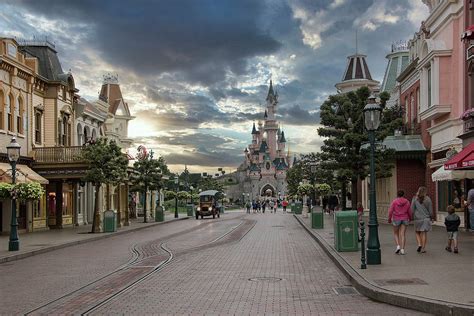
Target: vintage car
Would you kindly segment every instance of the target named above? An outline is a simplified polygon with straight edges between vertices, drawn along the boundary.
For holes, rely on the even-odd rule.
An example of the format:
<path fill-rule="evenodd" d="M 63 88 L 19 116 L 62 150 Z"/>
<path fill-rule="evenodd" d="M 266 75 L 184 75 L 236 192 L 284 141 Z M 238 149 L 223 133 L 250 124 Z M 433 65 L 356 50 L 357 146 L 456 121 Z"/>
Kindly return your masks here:
<path fill-rule="evenodd" d="M 217 215 L 218 219 L 220 216 L 219 210 L 217 206 L 218 205 L 217 201 L 219 193 L 219 191 L 213 190 L 208 190 L 200 193 L 199 196 L 200 197 L 199 201 L 199 205 L 196 210 L 195 215 L 197 220 L 201 215 L 201 220 L 205 216 L 213 216 L 214 219 Z"/>

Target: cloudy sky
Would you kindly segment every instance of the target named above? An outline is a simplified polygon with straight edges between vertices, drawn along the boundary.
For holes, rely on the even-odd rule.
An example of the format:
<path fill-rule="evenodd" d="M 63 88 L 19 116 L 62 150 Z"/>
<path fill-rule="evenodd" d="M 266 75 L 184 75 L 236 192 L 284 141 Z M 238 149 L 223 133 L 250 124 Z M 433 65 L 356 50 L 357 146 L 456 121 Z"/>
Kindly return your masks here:
<path fill-rule="evenodd" d="M 329 94 L 335 93 L 334 84 L 340 81 L 346 65 L 346 57 L 355 52 L 355 30 L 358 29 L 359 51 L 368 55 L 368 64 L 373 77 L 381 82 L 386 65 L 385 57 L 392 42 L 411 38 L 428 12 L 421 0 L 148 0 L 70 0 L 2 0 L 0 4 L 0 36 L 27 38 L 47 38 L 55 43 L 64 71 L 71 69 L 81 96 L 91 100 L 97 99 L 103 75 L 109 72 L 118 74 L 124 96 L 136 118 L 130 125 L 129 133 L 137 145 L 144 144 L 165 158 L 173 171 L 182 170 L 184 163 L 193 172 L 216 171 L 219 166 L 230 172 L 242 162 L 244 149 L 251 139 L 252 122 L 263 118 L 264 106 L 269 80 L 273 80 L 280 96 L 279 117 L 292 153 L 317 151 L 322 142 L 316 134 L 319 119 L 318 108 Z"/>

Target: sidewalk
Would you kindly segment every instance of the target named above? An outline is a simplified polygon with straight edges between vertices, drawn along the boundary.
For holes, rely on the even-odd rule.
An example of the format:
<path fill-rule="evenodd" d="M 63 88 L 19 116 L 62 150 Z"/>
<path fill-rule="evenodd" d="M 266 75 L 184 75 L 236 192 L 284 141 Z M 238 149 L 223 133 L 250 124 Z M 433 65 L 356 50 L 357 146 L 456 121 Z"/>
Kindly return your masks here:
<path fill-rule="evenodd" d="M 173 221 L 187 219 L 188 217 L 184 214 L 180 214 L 180 218 L 175 219 L 173 213 L 165 213 L 165 222 L 154 222 L 153 218 L 149 219 L 148 223 L 143 223 L 143 217 L 130 220 L 130 226 L 125 226 L 118 228 L 116 232 L 110 233 L 105 233 L 89 234 L 92 225 L 85 225 L 68 227 L 61 229 L 53 229 L 39 232 L 29 233 L 24 233 L 19 235 L 20 245 L 20 250 L 12 252 L 8 250 L 9 235 L 0 235 L 0 263 L 17 260 L 38 254 L 70 246 L 122 234 Z"/>
<path fill-rule="evenodd" d="M 312 229 L 310 218 L 304 218 L 300 215 L 294 215 L 298 220 L 314 238 L 325 250 L 331 258 L 350 279 L 361 293 L 373 299 L 400 306 L 435 314 L 470 315 L 474 314 L 474 235 L 464 232 L 460 232 L 459 239 L 459 254 L 450 253 L 445 250 L 447 243 L 446 232 L 444 227 L 433 226 L 433 230 L 428 235 L 427 253 L 421 254 L 416 252 L 417 247 L 413 225 L 408 226 L 407 235 L 406 255 L 396 255 L 391 225 L 379 223 L 379 238 L 381 247 L 382 259 L 382 265 L 368 265 L 366 270 L 361 270 L 361 252 L 337 252 L 334 248 L 333 216 L 324 215 L 324 229 Z M 366 241 L 369 235 L 366 229 Z M 365 218 L 366 224 L 369 219 Z"/>

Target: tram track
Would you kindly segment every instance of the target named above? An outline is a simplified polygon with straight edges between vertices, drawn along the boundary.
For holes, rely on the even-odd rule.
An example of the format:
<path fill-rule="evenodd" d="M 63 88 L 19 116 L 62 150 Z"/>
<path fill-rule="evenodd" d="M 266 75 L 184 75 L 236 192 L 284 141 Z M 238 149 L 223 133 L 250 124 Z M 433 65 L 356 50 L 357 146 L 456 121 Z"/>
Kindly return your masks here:
<path fill-rule="evenodd" d="M 182 255 L 231 242 L 241 240 L 254 226 L 256 221 L 245 219 L 241 216 L 235 218 L 209 222 L 202 225 L 171 234 L 162 238 L 132 245 L 130 249 L 132 255 L 128 262 L 111 272 L 93 281 L 88 283 L 73 291 L 33 309 L 25 313 L 25 315 L 62 314 L 75 314 L 88 315 L 142 282 L 163 269 L 170 264 L 177 255 Z M 187 248 L 175 250 L 169 249 L 168 244 L 178 237 L 204 229 L 209 225 L 233 220 L 241 222 L 237 225 L 232 227 L 222 234 L 208 242 Z"/>

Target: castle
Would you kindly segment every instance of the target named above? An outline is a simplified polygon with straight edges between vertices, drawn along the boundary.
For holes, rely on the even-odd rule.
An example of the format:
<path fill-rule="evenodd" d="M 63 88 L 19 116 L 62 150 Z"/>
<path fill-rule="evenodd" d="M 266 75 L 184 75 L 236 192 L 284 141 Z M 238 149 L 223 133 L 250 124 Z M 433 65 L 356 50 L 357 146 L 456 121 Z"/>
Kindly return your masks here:
<path fill-rule="evenodd" d="M 290 158 L 290 153 L 286 151 L 286 141 L 284 131 L 280 129 L 279 124 L 276 119 L 276 115 L 278 100 L 278 94 L 273 87 L 271 80 L 266 100 L 266 108 L 264 113 L 263 122 L 259 121 L 257 125 L 253 124 L 252 133 L 252 143 L 247 146 L 244 151 L 245 160 L 238 168 L 235 175 L 238 185 L 233 186 L 226 194 L 234 200 L 254 200 L 263 199 L 263 196 L 283 199 L 287 194 L 287 184 L 286 177 L 288 169 L 291 165 Z"/>

